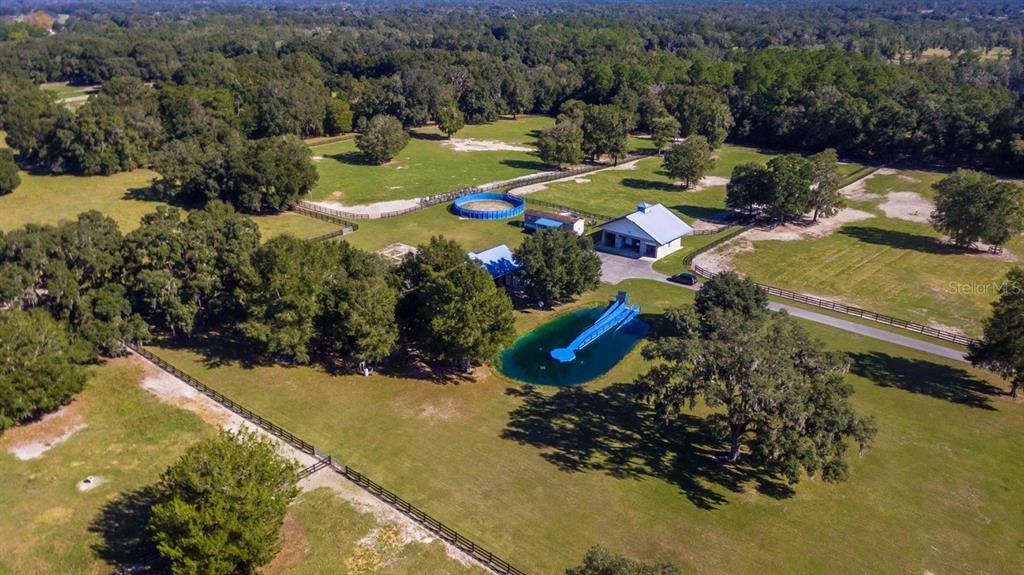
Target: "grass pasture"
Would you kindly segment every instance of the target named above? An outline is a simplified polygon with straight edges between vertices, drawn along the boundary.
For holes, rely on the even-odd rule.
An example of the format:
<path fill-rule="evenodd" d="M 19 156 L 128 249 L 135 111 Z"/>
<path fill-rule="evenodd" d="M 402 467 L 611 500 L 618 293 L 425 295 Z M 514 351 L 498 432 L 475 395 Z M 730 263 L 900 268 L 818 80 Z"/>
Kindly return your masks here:
<path fill-rule="evenodd" d="M 62 414 L 71 416 L 85 427 L 38 458 L 22 461 L 15 458 L 8 450 L 21 439 L 32 439 L 32 426 L 8 430 L 0 439 L 0 523 L 0 573 L 21 575 L 58 573 L 107 574 L 112 570 L 92 549 L 104 539 L 89 527 L 100 515 L 108 501 L 156 481 L 161 471 L 178 457 L 188 445 L 213 434 L 213 429 L 191 413 L 165 405 L 136 385 L 143 372 L 140 365 L 129 360 L 115 360 L 96 368 L 87 388 Z M 77 483 L 89 475 L 103 478 L 107 481 L 88 492 L 78 492 Z"/>
<path fill-rule="evenodd" d="M 143 215 L 155 210 L 161 203 L 148 198 L 147 192 L 153 179 L 157 176 L 156 172 L 141 169 L 108 176 L 40 175 L 20 172 L 21 184 L 11 193 L 0 197 L 0 229 L 7 231 L 29 223 L 46 224 L 55 224 L 63 220 L 73 219 L 82 211 L 96 210 L 115 219 L 122 230 L 126 232 L 137 227 Z"/>
<path fill-rule="evenodd" d="M 152 180 L 158 176 L 154 171 L 141 169 L 107 176 L 39 175 L 20 172 L 22 184 L 11 193 L 0 197 L 0 230 L 9 231 L 29 223 L 52 225 L 75 217 L 85 211 L 96 210 L 113 218 L 125 233 L 137 228 L 145 214 L 155 211 L 157 207 L 166 203 L 154 198 L 149 191 Z M 264 239 L 287 233 L 303 238 L 310 238 L 334 231 L 340 227 L 332 223 L 292 213 L 252 217 L 259 226 Z"/>
<path fill-rule="evenodd" d="M 439 234 L 457 241 L 468 251 L 480 251 L 504 243 L 514 249 L 527 237 L 521 228 L 523 217 L 504 220 L 484 220 L 459 218 L 450 212 L 450 202 L 393 218 L 359 221 L 359 230 L 343 237 L 345 241 L 364 250 L 375 251 L 394 242 L 401 242 L 412 246 L 427 243 L 432 236 Z"/>
<path fill-rule="evenodd" d="M 1017 439 L 1024 430 L 1024 407 L 1003 397 L 989 376 L 965 366 L 808 323 L 828 347 L 851 354 L 856 407 L 875 417 L 880 431 L 874 447 L 862 456 L 851 454 L 851 481 L 835 486 L 807 478 L 793 490 L 751 469 L 722 467 L 708 452 L 718 447 L 696 416 L 669 430 L 652 428 L 648 415 L 627 399 L 625 384 L 646 367 L 637 349 L 605 376 L 583 387 L 563 391 L 523 386 L 484 371 L 476 381 L 437 382 L 400 372 L 365 377 L 330 374 L 317 367 L 253 367 L 230 349 L 164 347 L 160 353 L 179 366 L 325 449 L 533 573 L 555 573 L 576 561 L 588 546 L 598 541 L 619 552 L 650 559 L 673 559 L 689 573 L 1019 572 L 1024 566 L 1019 527 L 1024 521 L 1024 477 Z M 649 315 L 692 298 L 692 291 L 654 282 L 631 281 L 587 295 L 577 305 L 592 305 L 625 288 Z M 560 312 L 528 312 L 517 316 L 520 334 Z"/>
<path fill-rule="evenodd" d="M 725 185 L 714 185 L 692 191 L 677 186 L 662 170 L 662 160 L 659 156 L 639 160 L 629 166 L 583 175 L 572 180 L 545 184 L 545 188 L 525 196 L 568 206 L 595 213 L 616 216 L 632 211 L 639 202 L 660 203 L 673 210 L 687 222 L 712 216 L 725 210 Z M 716 153 L 715 165 L 708 175 L 715 178 L 729 178 L 736 165 L 749 162 L 765 162 L 772 157 L 771 153 L 747 147 L 724 144 Z M 842 164 L 844 175 L 860 168 L 859 164 Z"/>
<path fill-rule="evenodd" d="M 94 375 L 85 391 L 68 407 L 60 412 L 60 422 L 85 426 L 35 460 L 17 460 L 8 449 L 61 432 L 52 420 L 7 431 L 0 439 L 0 547 L 0 575 L 47 575 L 55 573 L 110 574 L 114 561 L 134 556 L 132 515 L 134 495 L 157 480 L 160 473 L 196 441 L 214 435 L 215 429 L 193 413 L 164 403 L 137 385 L 146 368 L 136 359 L 118 359 L 93 369 Z M 330 573 L 411 575 L 421 573 L 483 573 L 477 568 L 466 567 L 449 558 L 439 543 L 411 543 L 400 539 L 397 526 L 357 509 L 325 487 L 303 493 L 290 510 L 282 536 L 282 552 L 263 572 L 272 575 Z M 79 491 L 77 484 L 87 475 L 104 480 L 90 491 Z"/>
<path fill-rule="evenodd" d="M 540 116 L 520 116 L 516 119 L 502 119 L 490 124 L 468 125 L 453 136 L 453 140 L 470 140 L 479 143 L 502 144 L 530 150 L 488 149 L 462 151 L 452 148 L 449 141 L 435 126 L 413 129 L 409 143 L 396 158 L 382 166 L 365 163 L 353 140 L 311 146 L 320 177 L 309 197 L 313 200 L 334 201 L 350 206 L 386 201 L 408 199 L 439 194 L 470 186 L 515 178 L 552 169 L 538 158 L 533 148 L 539 132 L 554 125 L 554 118 Z M 649 139 L 630 138 L 630 150 L 649 150 L 653 145 Z"/>
<path fill-rule="evenodd" d="M 740 250 L 731 257 L 736 268 L 758 281 L 787 289 L 829 298 L 923 324 L 960 330 L 970 336 L 977 336 L 1006 272 L 1024 256 L 1024 237 L 1015 238 L 1007 246 L 1003 256 L 962 251 L 947 245 L 929 223 L 924 222 L 930 212 L 928 203 L 935 195 L 930 185 L 944 177 L 943 173 L 907 170 L 882 172 L 864 181 L 861 192 L 849 202 L 851 207 L 872 214 L 871 218 L 845 224 L 834 233 L 825 237 L 792 241 L 752 241 L 753 250 Z M 902 207 L 895 200 L 909 202 Z"/>
<path fill-rule="evenodd" d="M 531 151 L 457 151 L 446 145 L 446 138 L 434 127 L 414 129 L 409 143 L 395 159 L 382 166 L 366 164 L 352 139 L 313 147 L 313 156 L 324 158 L 316 160 L 320 178 L 310 195 L 311 199 L 336 201 L 349 205 L 353 205 L 433 195 L 464 187 L 513 178 L 548 169 Z M 455 135 L 455 139 L 496 141 L 518 147 L 532 147 L 537 132 L 553 125 L 553 119 L 539 116 L 522 116 L 515 120 L 500 120 L 492 124 L 467 126 Z"/>

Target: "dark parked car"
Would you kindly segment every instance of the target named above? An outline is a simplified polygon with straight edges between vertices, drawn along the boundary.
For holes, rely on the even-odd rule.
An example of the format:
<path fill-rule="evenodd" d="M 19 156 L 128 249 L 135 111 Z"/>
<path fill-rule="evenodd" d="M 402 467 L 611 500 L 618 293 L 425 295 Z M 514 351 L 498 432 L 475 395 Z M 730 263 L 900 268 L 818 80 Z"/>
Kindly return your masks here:
<path fill-rule="evenodd" d="M 668 277 L 668 281 L 681 284 L 690 286 L 698 284 L 698 278 L 695 274 L 687 272 Z"/>

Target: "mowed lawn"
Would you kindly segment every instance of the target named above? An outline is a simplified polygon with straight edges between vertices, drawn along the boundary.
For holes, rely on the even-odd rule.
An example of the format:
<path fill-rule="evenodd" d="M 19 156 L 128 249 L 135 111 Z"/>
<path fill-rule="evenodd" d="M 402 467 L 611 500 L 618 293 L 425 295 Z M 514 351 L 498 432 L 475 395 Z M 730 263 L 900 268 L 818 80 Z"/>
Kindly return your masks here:
<path fill-rule="evenodd" d="M 621 166 L 563 181 L 548 184 L 541 190 L 525 195 L 528 205 L 531 199 L 546 201 L 602 215 L 615 217 L 634 211 L 639 202 L 662 203 L 685 221 L 691 223 L 698 219 L 714 219 L 726 212 L 724 185 L 710 186 L 690 191 L 678 186 L 663 172 L 661 157 L 651 157 Z M 716 152 L 716 164 L 709 175 L 727 179 L 736 165 L 748 162 L 765 162 L 773 156 L 769 153 L 752 148 L 726 144 Z M 653 268 L 661 273 L 674 274 L 685 270 L 682 261 L 688 255 L 729 232 L 714 235 L 684 238 L 682 249 L 656 262 Z M 842 171 L 848 173 L 860 168 L 859 164 L 843 164 Z"/>
<path fill-rule="evenodd" d="M 938 172 L 902 171 L 873 176 L 863 183 L 863 193 L 850 202 L 851 207 L 873 214 L 871 218 L 845 224 L 834 233 L 825 237 L 795 241 L 755 241 L 753 251 L 739 251 L 733 257 L 733 264 L 742 272 L 761 282 L 796 291 L 838 299 L 846 303 L 928 325 L 958 329 L 971 336 L 977 336 L 1008 270 L 1024 256 L 1024 238 L 1019 236 L 1010 242 L 1002 256 L 958 250 L 946 244 L 929 223 L 909 220 L 927 218 L 934 193 L 931 185 L 946 175 Z M 899 213 L 892 212 L 894 197 L 911 203 Z M 894 217 L 886 217 L 887 205 Z"/>
<path fill-rule="evenodd" d="M 852 354 L 856 408 L 875 417 L 879 432 L 875 445 L 865 454 L 850 453 L 850 481 L 835 485 L 807 478 L 793 490 L 750 469 L 723 467 L 709 452 L 722 447 L 708 435 L 701 417 L 688 417 L 673 430 L 654 427 L 651 415 L 630 400 L 626 384 L 646 367 L 637 349 L 601 379 L 568 391 L 527 387 L 480 369 L 479 380 L 435 382 L 396 373 L 369 377 L 333 375 L 317 367 L 248 367 L 229 350 L 163 347 L 159 352 L 185 370 L 323 448 L 532 573 L 557 573 L 577 560 L 595 542 L 636 557 L 677 560 L 687 573 L 1015 573 L 1024 569 L 1020 525 L 1024 524 L 1024 461 L 1018 456 L 1024 425 L 1024 405 L 1006 400 L 989 376 L 965 366 L 872 340 L 808 324 L 829 348 Z M 607 301 L 621 288 L 642 305 L 648 320 L 669 305 L 692 301 L 692 292 L 671 285 L 635 280 L 588 294 L 577 306 Z M 517 316 L 520 334 L 551 318 L 553 312 L 529 312 Z"/>
<path fill-rule="evenodd" d="M 105 504 L 119 495 L 152 484 L 166 467 L 175 461 L 188 445 L 213 434 L 214 430 L 192 413 L 165 405 L 137 385 L 143 373 L 141 365 L 122 358 L 93 369 L 93 376 L 84 392 L 60 413 L 65 425 L 40 424 L 8 430 L 0 438 L 0 563 L 0 573 L 22 574 L 75 573 L 110 573 L 112 569 L 90 548 L 103 542 L 101 534 L 90 530 L 90 525 L 99 518 Z M 9 450 L 30 441 L 44 441 L 61 435 L 64 428 L 86 425 L 72 436 L 35 459 L 19 460 Z M 88 476 L 101 478 L 105 483 L 81 493 L 76 484 Z"/>
<path fill-rule="evenodd" d="M 29 223 L 42 224 L 54 224 L 76 218 L 79 213 L 96 210 L 114 219 L 125 234 L 138 227 L 143 216 L 167 203 L 152 198 L 149 187 L 158 173 L 141 169 L 108 176 L 36 175 L 20 171 L 21 183 L 12 193 L 0 197 L 0 230 L 9 231 Z M 339 225 L 291 213 L 254 217 L 265 240 L 287 232 L 303 238 L 312 238 L 338 229 Z"/>
<path fill-rule="evenodd" d="M 310 199 L 336 201 L 348 205 L 353 205 L 434 195 L 464 187 L 513 178 L 549 169 L 532 151 L 457 151 L 446 144 L 447 138 L 434 127 L 414 129 L 409 143 L 393 160 L 382 166 L 367 164 L 352 140 L 311 147 L 316 160 L 320 178 L 310 195 Z M 515 120 L 500 120 L 492 124 L 467 126 L 452 137 L 456 138 L 502 142 L 513 146 L 532 149 L 538 132 L 553 125 L 554 119 L 538 116 L 522 116 Z"/>
<path fill-rule="evenodd" d="M 481 220 L 460 218 L 450 211 L 450 202 L 394 218 L 358 221 L 359 229 L 354 233 L 344 236 L 344 240 L 364 250 L 375 251 L 395 242 L 399 242 L 414 246 L 427 243 L 432 236 L 441 235 L 457 241 L 468 251 L 481 251 L 503 243 L 514 249 L 527 237 L 521 227 L 522 217 L 505 220 Z"/>
<path fill-rule="evenodd" d="M 0 574 L 45 575 L 58 573 L 109 574 L 115 561 L 126 556 L 133 531 L 127 495 L 156 482 L 161 472 L 195 442 L 214 435 L 215 429 L 195 414 L 163 403 L 138 385 L 147 370 L 139 360 L 118 359 L 95 368 L 87 389 L 54 420 L 6 431 L 0 440 Z M 388 545 L 389 537 L 375 537 L 377 533 L 397 534 L 397 525 L 376 519 L 374 515 L 357 511 L 351 504 L 324 487 L 303 493 L 292 507 L 283 529 L 282 552 L 264 572 L 272 575 L 341 572 L 353 574 L 484 573 L 481 569 L 465 567 L 449 558 L 440 544 L 400 543 Z M 59 436 L 64 427 L 85 426 L 36 459 L 19 460 L 8 451 L 29 442 Z M 89 475 L 103 482 L 89 491 L 78 491 L 78 483 Z"/>
<path fill-rule="evenodd" d="M 618 216 L 633 210 L 639 202 L 660 203 L 677 212 L 680 217 L 689 222 L 701 218 L 709 218 L 725 210 L 725 185 L 716 185 L 690 190 L 675 185 L 662 169 L 662 157 L 652 157 L 569 180 L 546 184 L 544 189 L 527 195 L 527 199 L 533 198 L 609 216 Z M 715 165 L 708 175 L 718 178 L 729 178 L 736 164 L 749 162 L 767 162 L 772 154 L 751 148 L 725 144 L 716 153 Z M 844 170 L 857 169 L 858 165 L 843 165 Z"/>

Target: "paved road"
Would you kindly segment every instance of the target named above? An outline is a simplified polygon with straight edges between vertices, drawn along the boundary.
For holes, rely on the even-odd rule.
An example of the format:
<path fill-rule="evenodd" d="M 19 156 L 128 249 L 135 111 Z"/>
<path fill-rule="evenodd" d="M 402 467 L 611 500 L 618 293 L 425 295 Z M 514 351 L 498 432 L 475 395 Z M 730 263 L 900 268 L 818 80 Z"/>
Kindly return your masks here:
<path fill-rule="evenodd" d="M 770 302 L 769 308 L 775 310 L 785 310 L 792 316 L 822 324 L 852 333 L 891 343 L 958 361 L 966 362 L 963 352 L 941 344 L 922 340 L 881 329 L 782 303 Z M 613 284 L 629 279 L 646 279 L 665 282 L 675 286 L 691 289 L 700 289 L 696 286 L 681 286 L 667 281 L 667 276 L 652 270 L 652 260 L 642 258 L 637 259 L 598 252 L 602 263 L 602 281 Z"/>

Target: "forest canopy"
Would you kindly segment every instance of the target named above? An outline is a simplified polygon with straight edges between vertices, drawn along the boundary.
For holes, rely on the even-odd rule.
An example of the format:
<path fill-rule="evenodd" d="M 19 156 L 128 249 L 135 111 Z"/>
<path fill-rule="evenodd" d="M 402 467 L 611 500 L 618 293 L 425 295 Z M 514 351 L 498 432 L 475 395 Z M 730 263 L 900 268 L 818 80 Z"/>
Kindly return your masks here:
<path fill-rule="evenodd" d="M 974 166 L 1010 172 L 1024 171 L 1022 14 L 1000 3 L 942 4 L 880 3 L 869 6 L 839 2 L 776 4 L 687 3 L 641 4 L 517 3 L 513 5 L 329 5 L 296 2 L 246 6 L 229 2 L 160 9 L 167 2 L 145 2 L 130 6 L 84 2 L 71 5 L 66 21 L 52 24 L 55 34 L 0 34 L 0 121 L 24 166 L 74 173 L 111 173 L 153 163 L 191 149 L 198 158 L 219 148 L 246 149 L 238 140 L 333 134 L 382 114 L 396 118 L 407 128 L 460 118 L 475 124 L 525 112 L 557 115 L 572 101 L 603 107 L 637 133 L 659 130 L 670 116 L 681 124 L 681 137 L 699 133 L 715 145 L 723 139 L 814 153 L 832 147 L 845 156 L 877 161 L 909 160 Z M 99 95 L 73 113 L 32 92 L 42 81 L 104 86 Z M 203 194 L 231 201 L 244 210 L 251 191 L 202 190 Z M 231 158 L 213 157 L 195 173 L 231 171 Z M 194 195 L 194 182 L 172 181 Z"/>

